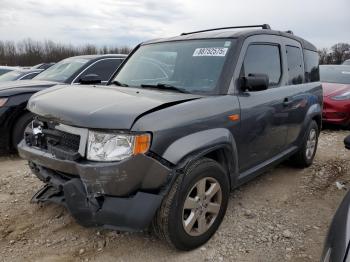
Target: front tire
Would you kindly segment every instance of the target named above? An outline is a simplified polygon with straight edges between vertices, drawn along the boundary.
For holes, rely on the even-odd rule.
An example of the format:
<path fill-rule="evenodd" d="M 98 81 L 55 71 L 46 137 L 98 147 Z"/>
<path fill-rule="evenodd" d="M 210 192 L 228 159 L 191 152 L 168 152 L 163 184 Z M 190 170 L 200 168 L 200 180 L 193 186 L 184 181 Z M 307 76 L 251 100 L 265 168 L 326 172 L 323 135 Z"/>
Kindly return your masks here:
<path fill-rule="evenodd" d="M 224 170 L 216 161 L 206 158 L 202 158 L 189 165 L 181 175 L 176 180 L 169 193 L 165 198 L 153 221 L 153 226 L 155 233 L 179 250 L 190 250 L 198 247 L 207 242 L 216 231 L 220 225 L 226 212 L 229 196 L 229 182 L 228 177 Z"/>
<path fill-rule="evenodd" d="M 305 167 L 309 167 L 313 162 L 316 153 L 318 142 L 319 133 L 319 129 L 317 123 L 313 120 L 312 120 L 309 125 L 307 129 L 307 131 L 300 149 L 299 150 L 291 159 L 292 164 L 298 167 L 305 168 Z"/>
<path fill-rule="evenodd" d="M 33 114 L 29 113 L 25 113 L 18 119 L 13 128 L 12 133 L 12 145 L 13 149 L 17 150 L 17 147 L 20 142 L 24 137 L 24 133 L 26 128 L 33 119 Z"/>

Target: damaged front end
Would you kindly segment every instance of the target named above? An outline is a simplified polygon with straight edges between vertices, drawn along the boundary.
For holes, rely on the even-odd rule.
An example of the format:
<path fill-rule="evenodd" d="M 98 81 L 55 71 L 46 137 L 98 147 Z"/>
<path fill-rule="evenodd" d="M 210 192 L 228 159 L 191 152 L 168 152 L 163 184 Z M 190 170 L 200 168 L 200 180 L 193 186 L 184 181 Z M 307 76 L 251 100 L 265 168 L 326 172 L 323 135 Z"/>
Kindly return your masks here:
<path fill-rule="evenodd" d="M 149 225 L 165 194 L 172 176 L 172 169 L 163 162 L 162 163 L 149 154 L 138 154 L 120 161 L 106 162 L 89 161 L 86 157 L 86 148 L 88 133 L 87 129 L 64 125 L 43 119 L 36 119 L 26 130 L 24 140 L 19 144 L 18 149 L 20 156 L 29 160 L 30 167 L 35 175 L 45 183 L 44 187 L 35 194 L 32 200 L 36 202 L 53 202 L 65 206 L 79 223 L 85 226 L 102 226 L 116 228 L 124 230 L 143 230 Z"/>

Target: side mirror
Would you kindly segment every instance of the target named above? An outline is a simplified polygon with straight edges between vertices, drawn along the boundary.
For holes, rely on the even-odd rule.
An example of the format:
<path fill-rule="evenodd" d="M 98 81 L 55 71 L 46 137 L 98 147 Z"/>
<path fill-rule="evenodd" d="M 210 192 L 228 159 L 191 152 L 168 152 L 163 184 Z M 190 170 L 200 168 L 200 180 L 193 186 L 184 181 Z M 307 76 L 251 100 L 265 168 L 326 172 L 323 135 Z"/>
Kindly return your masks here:
<path fill-rule="evenodd" d="M 345 148 L 350 150 L 350 135 L 348 136 L 344 139 L 344 142 Z"/>
<path fill-rule="evenodd" d="M 269 83 L 269 79 L 268 75 L 264 74 L 250 74 L 246 77 L 242 77 L 241 85 L 242 91 L 260 91 L 268 89 Z"/>
<path fill-rule="evenodd" d="M 88 74 L 83 76 L 82 76 L 79 81 L 79 83 L 88 85 L 89 84 L 101 84 L 102 80 L 101 79 L 98 75 L 94 74 Z"/>

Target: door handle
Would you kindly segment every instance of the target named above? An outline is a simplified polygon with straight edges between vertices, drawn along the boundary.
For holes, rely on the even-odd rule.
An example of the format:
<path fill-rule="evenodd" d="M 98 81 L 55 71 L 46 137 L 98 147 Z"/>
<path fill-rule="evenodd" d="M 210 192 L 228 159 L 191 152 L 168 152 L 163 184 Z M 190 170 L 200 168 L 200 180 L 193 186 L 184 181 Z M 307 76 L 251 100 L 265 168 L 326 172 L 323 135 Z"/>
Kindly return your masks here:
<path fill-rule="evenodd" d="M 287 97 L 285 98 L 284 98 L 283 102 L 283 106 L 287 107 L 288 106 L 293 103 L 293 99 Z"/>

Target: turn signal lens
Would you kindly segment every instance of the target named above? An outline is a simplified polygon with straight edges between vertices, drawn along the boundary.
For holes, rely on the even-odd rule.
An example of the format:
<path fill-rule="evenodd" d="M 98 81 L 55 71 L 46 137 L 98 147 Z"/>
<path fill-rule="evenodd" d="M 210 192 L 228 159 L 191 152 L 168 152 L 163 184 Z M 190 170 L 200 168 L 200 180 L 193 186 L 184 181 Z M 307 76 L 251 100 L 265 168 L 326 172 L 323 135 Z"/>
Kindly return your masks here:
<path fill-rule="evenodd" d="M 4 106 L 8 100 L 8 98 L 0 98 L 0 107 Z"/>
<path fill-rule="evenodd" d="M 151 138 L 150 134 L 141 134 L 143 135 L 139 135 L 135 136 L 134 149 L 133 154 L 134 152 L 134 155 L 146 153 L 149 150 L 151 142 Z"/>
<path fill-rule="evenodd" d="M 233 114 L 234 115 L 230 115 L 228 118 L 232 121 L 238 121 L 240 118 L 239 114 Z"/>

